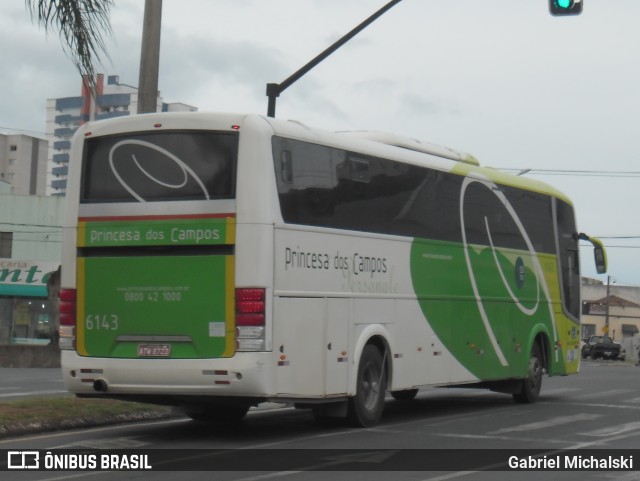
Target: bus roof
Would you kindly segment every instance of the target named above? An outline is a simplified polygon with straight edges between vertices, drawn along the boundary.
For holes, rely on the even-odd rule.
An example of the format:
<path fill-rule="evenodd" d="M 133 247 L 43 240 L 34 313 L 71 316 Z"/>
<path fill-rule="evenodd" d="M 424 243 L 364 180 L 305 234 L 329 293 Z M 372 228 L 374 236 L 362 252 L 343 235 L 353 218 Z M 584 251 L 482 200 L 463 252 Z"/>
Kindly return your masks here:
<path fill-rule="evenodd" d="M 492 167 L 483 167 L 475 157 L 470 154 L 424 141 L 389 133 L 373 131 L 342 131 L 334 132 L 313 128 L 294 120 L 282 120 L 265 117 L 276 135 L 280 135 L 355 151 L 373 156 L 377 155 L 409 163 L 426 166 L 439 170 L 451 172 L 460 175 L 474 175 L 486 178 L 498 184 L 519 188 L 556 197 L 571 205 L 571 200 L 563 193 L 547 183 L 506 173 Z"/>
<path fill-rule="evenodd" d="M 308 126 L 299 121 L 276 119 L 257 114 L 198 112 L 180 112 L 170 113 L 164 112 L 123 117 L 86 123 L 76 134 L 82 137 L 88 130 L 98 135 L 125 132 L 134 129 L 146 130 L 149 125 L 158 126 L 155 122 L 162 121 L 162 128 L 192 128 L 216 125 L 223 126 L 240 125 L 248 117 L 265 120 L 274 134 L 314 143 L 318 143 L 374 156 L 381 156 L 399 161 L 463 175 L 474 175 L 486 178 L 498 184 L 515 187 L 556 197 L 572 205 L 569 198 L 557 189 L 545 183 L 528 178 L 505 173 L 490 167 L 482 167 L 476 158 L 469 154 L 421 140 L 388 133 L 371 131 L 335 132 Z"/>

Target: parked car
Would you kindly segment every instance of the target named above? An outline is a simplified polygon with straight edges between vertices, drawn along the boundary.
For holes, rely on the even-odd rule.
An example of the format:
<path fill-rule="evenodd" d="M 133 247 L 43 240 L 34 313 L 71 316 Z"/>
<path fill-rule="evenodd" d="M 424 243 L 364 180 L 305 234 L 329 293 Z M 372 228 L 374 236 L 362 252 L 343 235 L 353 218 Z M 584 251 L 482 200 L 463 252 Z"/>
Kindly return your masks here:
<path fill-rule="evenodd" d="M 590 336 L 582 348 L 581 353 L 583 359 L 589 357 L 592 359 L 600 358 L 607 359 L 618 359 L 619 355 L 620 355 L 621 345 L 616 343 L 608 336 Z"/>

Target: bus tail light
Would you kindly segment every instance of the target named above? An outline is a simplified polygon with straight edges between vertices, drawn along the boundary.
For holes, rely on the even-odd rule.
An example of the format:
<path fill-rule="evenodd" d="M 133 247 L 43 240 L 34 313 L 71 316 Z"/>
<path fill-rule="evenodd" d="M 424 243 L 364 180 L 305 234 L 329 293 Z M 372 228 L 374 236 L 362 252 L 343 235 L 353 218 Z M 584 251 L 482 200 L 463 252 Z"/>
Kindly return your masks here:
<path fill-rule="evenodd" d="M 236 349 L 239 351 L 261 351 L 265 349 L 266 292 L 264 288 L 237 288 L 235 292 L 236 296 L 235 304 L 236 318 Z"/>
<path fill-rule="evenodd" d="M 59 332 L 59 345 L 60 349 L 75 349 L 76 323 L 76 316 L 77 312 L 76 303 L 76 289 L 61 289 L 59 293 L 59 319 L 60 323 Z"/>

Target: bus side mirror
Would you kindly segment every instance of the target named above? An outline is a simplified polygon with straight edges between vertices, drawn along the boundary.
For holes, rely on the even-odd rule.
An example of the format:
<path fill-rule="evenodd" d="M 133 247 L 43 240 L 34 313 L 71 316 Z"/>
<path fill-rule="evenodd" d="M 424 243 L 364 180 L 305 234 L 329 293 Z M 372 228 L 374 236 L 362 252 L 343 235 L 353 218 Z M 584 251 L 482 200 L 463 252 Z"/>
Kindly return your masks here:
<path fill-rule="evenodd" d="M 603 244 L 600 240 L 595 238 L 591 238 L 584 233 L 580 233 L 578 236 L 579 239 L 589 241 L 594 247 L 594 257 L 596 268 L 597 274 L 605 274 L 607 271 L 607 263 L 606 252 Z"/>
<path fill-rule="evenodd" d="M 606 255 L 603 246 L 599 245 L 594 245 L 594 255 L 597 273 L 600 274 L 604 274 L 607 272 L 607 268 Z"/>

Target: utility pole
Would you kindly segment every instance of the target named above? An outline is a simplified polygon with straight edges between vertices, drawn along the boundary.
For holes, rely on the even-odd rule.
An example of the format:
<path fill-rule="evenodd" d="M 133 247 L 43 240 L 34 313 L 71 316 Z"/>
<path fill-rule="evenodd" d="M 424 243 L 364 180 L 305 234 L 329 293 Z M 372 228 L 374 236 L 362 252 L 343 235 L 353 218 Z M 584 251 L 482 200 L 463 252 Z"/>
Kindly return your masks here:
<path fill-rule="evenodd" d="M 610 290 L 611 276 L 607 276 L 607 281 L 606 300 L 606 304 L 605 325 L 605 329 L 604 327 L 605 332 L 604 334 L 608 336 L 609 334 L 609 328 L 610 296 Z"/>
<path fill-rule="evenodd" d="M 140 66 L 138 93 L 138 113 L 156 112 L 157 107 L 159 65 L 161 27 L 162 0 L 145 0 Z"/>

